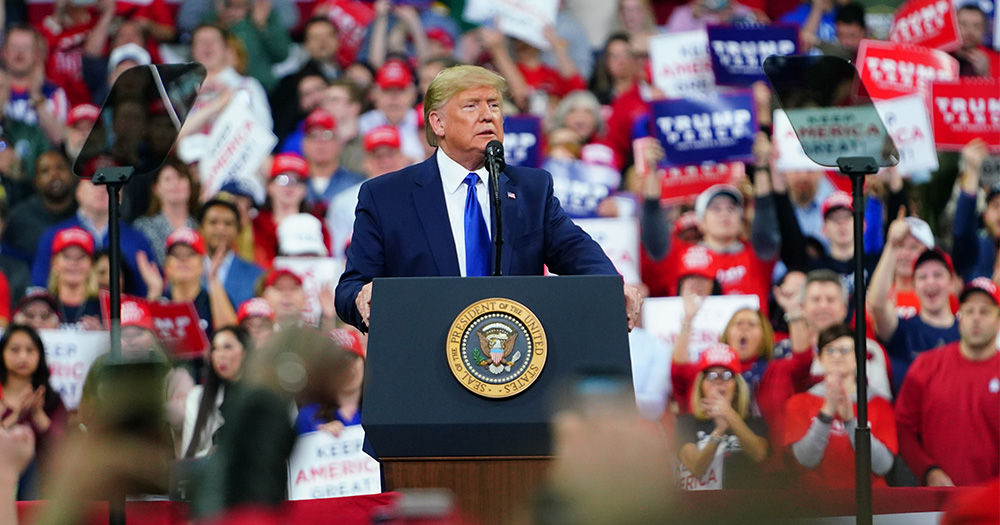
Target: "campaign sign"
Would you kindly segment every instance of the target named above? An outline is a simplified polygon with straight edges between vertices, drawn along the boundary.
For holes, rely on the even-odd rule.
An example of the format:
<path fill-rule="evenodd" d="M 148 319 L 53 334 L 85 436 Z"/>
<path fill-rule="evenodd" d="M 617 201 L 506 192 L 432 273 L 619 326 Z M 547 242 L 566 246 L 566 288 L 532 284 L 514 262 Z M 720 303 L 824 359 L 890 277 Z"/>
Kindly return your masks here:
<path fill-rule="evenodd" d="M 959 83 L 933 83 L 932 88 L 932 97 L 933 127 L 936 144 L 940 149 L 958 151 L 974 138 L 982 138 L 988 143 L 990 151 L 994 153 L 1000 152 L 1000 85 L 994 79 L 963 78 Z"/>
<path fill-rule="evenodd" d="M 806 155 L 784 110 L 776 109 L 773 114 L 772 123 L 772 138 L 774 146 L 777 150 L 778 154 L 774 168 L 780 172 L 825 170 L 827 168 L 818 164 Z"/>
<path fill-rule="evenodd" d="M 793 124 L 803 150 L 810 158 L 826 166 L 836 166 L 838 158 L 851 156 L 883 159 L 887 150 L 888 133 L 881 123 L 877 112 L 870 106 L 850 106 L 844 107 L 788 109 L 786 113 Z"/>
<path fill-rule="evenodd" d="M 704 30 L 655 35 L 648 40 L 652 81 L 668 97 L 702 96 L 715 90 L 715 79 L 712 67 L 712 60 L 708 47 L 708 33 Z"/>
<path fill-rule="evenodd" d="M 345 67 L 354 62 L 358 51 L 362 45 L 370 25 L 377 16 L 371 4 L 346 0 L 327 0 L 317 4 L 314 14 L 322 16 L 324 14 L 337 28 L 340 42 L 337 59 L 340 64 Z"/>
<path fill-rule="evenodd" d="M 701 164 L 707 162 L 717 162 L 751 160 L 756 126 L 754 101 L 750 90 L 742 90 L 698 99 L 668 99 L 656 101 L 651 104 L 654 120 L 655 134 L 665 150 L 666 163 L 673 166 Z"/>
<path fill-rule="evenodd" d="M 608 257 L 613 263 L 626 284 L 637 284 L 641 282 L 639 271 L 639 230 L 636 218 L 592 218 L 590 219 L 577 219 L 573 221 L 592 237 L 602 248 Z"/>
<path fill-rule="evenodd" d="M 509 36 L 523 41 L 541 50 L 547 50 L 550 46 L 544 35 L 544 28 L 555 23 L 559 0 L 467 0 L 462 16 L 465 21 L 480 24 L 488 24 L 496 20 L 500 31 Z"/>
<path fill-rule="evenodd" d="M 541 121 L 539 117 L 531 115 L 506 116 L 503 121 L 504 135 L 504 155 L 506 164 L 514 166 L 541 168 L 542 160 L 542 145 L 541 140 L 542 134 Z"/>
<path fill-rule="evenodd" d="M 935 171 L 939 167 L 932 130 L 924 98 L 918 94 L 882 101 L 878 101 L 874 104 L 899 152 L 899 162 L 896 167 L 903 176 L 907 176 L 916 171 L 925 170 Z"/>
<path fill-rule="evenodd" d="M 323 430 L 299 435 L 288 461 L 289 475 L 288 499 L 292 501 L 375 494 L 381 493 L 380 468 L 378 462 L 362 450 L 365 434 L 361 424 L 344 427 L 338 438 Z"/>
<path fill-rule="evenodd" d="M 778 24 L 742 26 L 721 25 L 707 27 L 712 64 L 716 83 L 720 85 L 739 86 L 749 86 L 755 82 L 768 80 L 761 67 L 764 59 L 772 55 L 792 55 L 798 53 L 798 30 L 794 25 Z"/>
<path fill-rule="evenodd" d="M 755 295 L 725 295 L 704 297 L 702 306 L 692 321 L 688 350 L 691 361 L 697 361 L 703 349 L 712 344 L 719 342 L 727 323 L 736 312 L 744 308 L 759 309 L 759 298 Z M 664 341 L 673 349 L 684 315 L 683 299 L 679 297 L 659 297 L 645 299 L 642 309 L 643 327 Z"/>
<path fill-rule="evenodd" d="M 97 358 L 109 350 L 109 333 L 100 331 L 57 330 L 38 330 L 44 346 L 46 359 L 50 372 L 49 383 L 53 389 L 59 393 L 66 408 L 72 411 L 79 406 L 84 382 L 90 367 Z"/>
<path fill-rule="evenodd" d="M 275 257 L 273 265 L 275 269 L 289 269 L 303 279 L 303 290 L 306 296 L 306 304 L 302 316 L 303 321 L 314 326 L 319 326 L 322 313 L 320 297 L 326 287 L 331 296 L 345 268 L 345 260 L 341 258 L 323 257 Z"/>
<path fill-rule="evenodd" d="M 862 40 L 859 48 L 857 61 L 860 76 L 872 100 L 888 99 L 916 93 L 927 94 L 931 83 L 958 80 L 958 61 L 943 51 L 917 46 L 870 40 Z"/>
<path fill-rule="evenodd" d="M 700 193 L 712 186 L 718 184 L 728 184 L 743 177 L 745 173 L 745 165 L 741 162 L 731 162 L 727 163 L 707 163 L 699 165 L 673 166 L 657 171 L 661 182 L 661 201 L 665 203 L 689 203 L 694 201 Z"/>
<path fill-rule="evenodd" d="M 948 51 L 958 49 L 961 45 L 961 38 L 958 28 L 957 12 L 951 0 L 910 0 L 896 10 L 889 36 L 889 41 L 898 43 L 911 44 Z"/>
<path fill-rule="evenodd" d="M 276 136 L 255 118 L 250 108 L 249 95 L 244 91 L 238 91 L 214 123 L 208 137 L 208 144 L 205 155 L 199 163 L 199 171 L 203 188 L 202 196 L 214 196 L 221 189 L 222 185 L 231 180 L 238 180 L 254 189 L 255 199 L 263 200 L 264 191 L 256 173 L 258 168 L 271 151 L 277 142 Z"/>
<path fill-rule="evenodd" d="M 122 294 L 122 302 L 131 301 L 148 305 L 152 316 L 157 338 L 168 354 L 175 359 L 192 359 L 204 356 L 210 346 L 203 324 L 192 302 L 188 301 L 184 302 L 149 301 L 144 298 Z M 102 291 L 99 296 L 102 312 L 105 319 L 110 319 L 110 294 L 106 291 Z"/>

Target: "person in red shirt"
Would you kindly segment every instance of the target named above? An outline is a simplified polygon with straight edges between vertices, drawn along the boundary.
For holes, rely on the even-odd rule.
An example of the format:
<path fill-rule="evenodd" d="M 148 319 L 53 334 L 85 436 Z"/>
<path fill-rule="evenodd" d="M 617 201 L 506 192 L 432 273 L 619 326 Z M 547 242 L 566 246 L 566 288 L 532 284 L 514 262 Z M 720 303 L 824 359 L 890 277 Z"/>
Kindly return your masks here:
<path fill-rule="evenodd" d="M 1000 53 L 990 49 L 983 45 L 987 29 L 988 18 L 978 5 L 970 2 L 957 9 L 958 27 L 962 41 L 961 47 L 951 53 L 959 62 L 959 76 L 964 77 L 991 77 L 996 78 L 1000 72 Z"/>
<path fill-rule="evenodd" d="M 1000 286 L 985 277 L 977 277 L 967 285 L 960 296 L 959 324 L 960 340 L 919 355 L 910 368 L 897 398 L 896 411 L 901 456 L 922 484 L 930 486 L 966 486 L 984 483 L 1000 475 L 1000 355 L 996 348 L 1000 322 Z"/>
<path fill-rule="evenodd" d="M 824 370 L 824 379 L 807 392 L 794 395 L 785 405 L 784 448 L 793 457 L 799 482 L 796 486 L 815 488 L 852 488 L 855 481 L 855 432 L 857 425 L 856 363 L 853 332 L 847 325 L 838 324 L 819 334 L 819 358 Z M 868 417 L 871 429 L 872 486 L 887 486 L 883 476 L 891 469 L 897 448 L 896 426 L 891 405 L 884 398 L 868 395 Z"/>
<path fill-rule="evenodd" d="M 69 0 L 57 0 L 52 14 L 43 19 L 40 30 L 48 45 L 49 53 L 46 68 L 47 75 L 56 84 L 65 90 L 70 105 L 74 105 L 91 102 L 91 95 L 83 77 L 82 58 L 87 37 L 98 21 L 97 11 L 93 11 L 88 7 Z M 102 12 L 114 9 L 114 1 L 103 0 L 98 9 Z"/>

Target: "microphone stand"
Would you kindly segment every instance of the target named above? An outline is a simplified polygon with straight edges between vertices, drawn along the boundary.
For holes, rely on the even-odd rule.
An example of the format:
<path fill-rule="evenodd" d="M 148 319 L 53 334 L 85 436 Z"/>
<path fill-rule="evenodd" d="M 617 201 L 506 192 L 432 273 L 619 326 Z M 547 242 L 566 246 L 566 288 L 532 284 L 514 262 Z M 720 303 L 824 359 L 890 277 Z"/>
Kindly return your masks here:
<path fill-rule="evenodd" d="M 501 276 L 502 248 L 503 243 L 501 201 L 499 186 L 499 174 L 504 168 L 504 161 L 502 157 L 498 158 L 491 155 L 487 155 L 486 160 L 486 166 L 489 173 L 492 199 L 495 221 L 495 230 L 494 235 L 495 255 L 493 276 Z"/>

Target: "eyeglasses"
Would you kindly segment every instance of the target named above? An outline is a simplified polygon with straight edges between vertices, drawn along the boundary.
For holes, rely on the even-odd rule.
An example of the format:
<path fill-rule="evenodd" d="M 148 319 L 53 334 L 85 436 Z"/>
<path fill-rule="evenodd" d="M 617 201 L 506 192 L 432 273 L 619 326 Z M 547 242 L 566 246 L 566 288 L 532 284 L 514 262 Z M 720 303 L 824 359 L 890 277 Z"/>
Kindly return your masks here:
<path fill-rule="evenodd" d="M 841 346 L 837 347 L 833 346 L 829 346 L 824 348 L 823 347 L 823 352 L 831 355 L 838 354 L 842 356 L 846 356 L 851 355 L 855 352 L 853 347 Z"/>
<path fill-rule="evenodd" d="M 332 130 L 320 130 L 310 132 L 305 135 L 306 138 L 312 140 L 321 140 L 328 141 L 333 139 L 335 135 Z"/>
<path fill-rule="evenodd" d="M 734 376 L 733 372 L 726 370 L 728 371 L 719 372 L 715 371 L 707 372 L 704 377 L 706 381 L 713 382 L 726 382 L 732 380 Z"/>

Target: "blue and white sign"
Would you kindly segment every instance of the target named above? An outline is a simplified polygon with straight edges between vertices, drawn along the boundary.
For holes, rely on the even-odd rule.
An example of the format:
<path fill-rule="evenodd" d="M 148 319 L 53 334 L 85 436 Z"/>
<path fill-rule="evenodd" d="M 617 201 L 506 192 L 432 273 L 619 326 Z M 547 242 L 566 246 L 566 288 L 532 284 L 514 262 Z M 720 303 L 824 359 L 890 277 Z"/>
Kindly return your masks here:
<path fill-rule="evenodd" d="M 504 118 L 504 151 L 506 164 L 513 166 L 532 167 L 540 167 L 542 163 L 542 151 L 541 141 L 542 131 L 540 118 L 536 116 L 526 115 L 510 116 Z"/>
<path fill-rule="evenodd" d="M 758 81 L 767 81 L 762 69 L 762 63 L 768 56 L 797 54 L 799 46 L 798 31 L 795 26 L 782 24 L 754 26 L 711 26 L 707 28 L 712 65 L 716 83 L 720 85 L 741 86 L 748 86 Z"/>
<path fill-rule="evenodd" d="M 698 164 L 708 162 L 751 161 L 756 125 L 754 103 L 752 93 L 746 89 L 710 97 L 694 99 L 667 99 L 651 103 L 655 132 L 665 151 L 667 164 L 672 166 Z"/>

